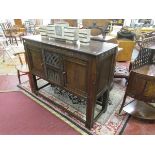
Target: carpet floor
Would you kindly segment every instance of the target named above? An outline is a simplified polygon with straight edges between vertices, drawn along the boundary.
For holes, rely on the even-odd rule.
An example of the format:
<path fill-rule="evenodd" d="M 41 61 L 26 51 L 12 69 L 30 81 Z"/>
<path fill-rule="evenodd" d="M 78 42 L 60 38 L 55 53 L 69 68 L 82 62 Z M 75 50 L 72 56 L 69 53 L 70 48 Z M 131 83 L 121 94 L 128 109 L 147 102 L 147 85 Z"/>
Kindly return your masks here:
<path fill-rule="evenodd" d="M 18 81 L 18 77 L 15 75 L 0 75 L 0 92 L 11 91 L 19 90 L 18 86 L 17 88 Z M 27 78 L 26 76 L 25 78 Z"/>
<path fill-rule="evenodd" d="M 57 105 L 61 106 L 83 120 L 85 120 L 86 116 L 86 105 L 85 101 L 83 102 L 77 102 L 76 104 L 72 102 L 72 99 L 68 97 L 67 93 L 60 94 L 59 91 L 57 92 L 58 88 L 53 86 L 49 85 L 40 90 L 39 93 L 51 100 L 53 102 L 50 102 L 39 95 L 36 96 L 36 95 L 32 93 L 29 84 L 28 80 L 27 82 L 22 83 L 19 87 L 24 90 L 26 95 L 27 95 L 33 99 L 39 101 L 41 101 L 46 106 L 44 106 L 47 110 L 52 109 L 58 113 L 63 117 L 68 119 L 69 120 L 71 124 L 75 124 L 76 126 L 89 134 L 98 135 L 114 135 L 119 134 L 126 123 L 128 119 L 128 115 L 125 113 L 121 113 L 123 114 L 119 115 L 118 112 L 122 99 L 123 94 L 124 96 L 124 88 L 116 83 L 114 84 L 113 88 L 110 92 L 109 100 L 108 102 L 109 104 L 107 109 L 105 113 L 103 113 L 97 121 L 95 121 L 93 126 L 90 130 L 86 128 L 84 123 L 83 123 L 60 108 Z M 47 83 L 47 82 L 41 79 L 37 81 L 39 87 Z M 96 116 L 99 112 L 101 108 L 100 106 L 96 105 L 95 107 L 95 111 L 94 115 Z"/>
<path fill-rule="evenodd" d="M 21 92 L 8 92 L 6 93 L 0 93 L 0 134 L 3 135 L 49 135 L 47 134 L 54 135 L 78 135 L 81 134 L 66 123 L 36 103 L 31 99 L 25 95 Z"/>
<path fill-rule="evenodd" d="M 131 117 L 128 122 L 126 126 L 122 132 L 121 134 L 126 135 L 151 135 L 149 134 L 155 135 L 155 122 L 153 121 L 148 121 L 137 119 L 133 117 Z M 6 92 L 14 90 L 19 90 L 19 88 L 17 88 L 18 80 L 17 76 L 13 75 L 0 75 L 0 92 Z M 116 80 L 114 81 L 121 85 L 124 85 L 124 81 Z M 22 79 L 23 81 L 27 80 L 27 76 L 23 76 Z M 71 134 L 70 133 L 70 128 L 68 128 L 69 131 L 67 133 Z M 58 126 L 59 130 L 58 128 L 59 131 L 61 128 L 61 126 Z M 2 101 L 3 100 L 0 100 L 0 104 Z M 3 103 L 5 101 L 4 99 Z M 8 122 L 9 124 L 9 119 Z M 2 134 L 1 132 L 0 134 Z M 41 134 L 43 134 L 42 132 Z M 17 99 L 18 101 L 18 98 Z M 6 135 L 6 132 L 5 133 Z"/>

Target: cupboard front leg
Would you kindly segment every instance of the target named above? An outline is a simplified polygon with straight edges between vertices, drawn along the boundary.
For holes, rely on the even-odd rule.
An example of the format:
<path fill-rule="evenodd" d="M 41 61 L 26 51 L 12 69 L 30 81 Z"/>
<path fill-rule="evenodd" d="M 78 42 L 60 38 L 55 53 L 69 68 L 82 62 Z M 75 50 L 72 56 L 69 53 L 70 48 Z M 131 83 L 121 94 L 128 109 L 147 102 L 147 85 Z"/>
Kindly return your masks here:
<path fill-rule="evenodd" d="M 28 75 L 30 87 L 32 92 L 36 94 L 38 89 L 36 77 L 35 75 L 29 73 Z"/>
<path fill-rule="evenodd" d="M 89 61 L 88 66 L 88 84 L 87 82 L 88 90 L 88 97 L 87 101 L 86 114 L 86 121 L 85 126 L 89 129 L 91 129 L 93 126 L 94 119 L 94 115 L 96 100 L 96 63 L 95 59 L 91 58 Z"/>
<path fill-rule="evenodd" d="M 86 112 L 86 122 L 85 126 L 89 129 L 91 129 L 93 127 L 94 117 L 94 113 L 96 101 L 96 97 L 94 96 L 89 96 L 88 98 Z"/>

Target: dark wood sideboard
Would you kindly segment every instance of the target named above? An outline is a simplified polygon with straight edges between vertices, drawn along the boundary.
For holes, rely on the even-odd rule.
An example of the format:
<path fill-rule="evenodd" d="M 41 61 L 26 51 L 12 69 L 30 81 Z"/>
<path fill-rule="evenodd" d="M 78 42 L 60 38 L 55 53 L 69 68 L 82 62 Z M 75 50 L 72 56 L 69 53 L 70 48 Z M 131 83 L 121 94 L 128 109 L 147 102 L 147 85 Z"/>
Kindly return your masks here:
<path fill-rule="evenodd" d="M 59 87 L 72 93 L 80 98 L 84 98 L 87 102 L 86 111 L 86 117 L 85 126 L 90 129 L 93 125 L 93 123 L 102 113 L 106 111 L 107 102 L 109 95 L 110 86 L 113 80 L 115 60 L 115 57 L 117 49 L 117 45 L 115 44 L 95 41 L 91 41 L 89 45 L 72 44 L 56 40 L 50 40 L 41 38 L 41 36 L 37 35 L 35 36 L 27 36 L 23 37 L 23 41 L 29 68 L 30 70 L 30 82 L 31 88 L 33 93 L 37 94 L 38 90 L 36 76 L 41 78 Z M 99 104 L 102 108 L 101 112 L 94 118 L 94 112 L 95 104 Z"/>

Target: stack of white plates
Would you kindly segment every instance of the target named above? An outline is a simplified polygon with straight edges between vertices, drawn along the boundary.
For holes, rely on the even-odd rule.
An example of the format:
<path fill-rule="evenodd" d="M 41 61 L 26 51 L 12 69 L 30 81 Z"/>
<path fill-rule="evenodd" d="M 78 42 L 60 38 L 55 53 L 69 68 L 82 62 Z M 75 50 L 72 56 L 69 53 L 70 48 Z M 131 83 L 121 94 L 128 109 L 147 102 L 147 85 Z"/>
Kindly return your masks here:
<path fill-rule="evenodd" d="M 76 27 L 68 27 L 64 29 L 64 39 L 66 39 L 68 41 L 77 41 L 78 39 L 78 28 Z"/>
<path fill-rule="evenodd" d="M 47 36 L 47 27 L 45 26 L 41 26 L 39 29 L 39 31 L 41 35 L 41 37 L 42 37 L 46 38 Z"/>
<path fill-rule="evenodd" d="M 47 35 L 49 38 L 50 39 L 51 38 L 55 38 L 55 26 L 50 24 L 47 26 Z"/>
<path fill-rule="evenodd" d="M 91 30 L 89 29 L 79 29 L 79 41 L 83 43 L 89 43 L 90 41 L 90 34 Z"/>

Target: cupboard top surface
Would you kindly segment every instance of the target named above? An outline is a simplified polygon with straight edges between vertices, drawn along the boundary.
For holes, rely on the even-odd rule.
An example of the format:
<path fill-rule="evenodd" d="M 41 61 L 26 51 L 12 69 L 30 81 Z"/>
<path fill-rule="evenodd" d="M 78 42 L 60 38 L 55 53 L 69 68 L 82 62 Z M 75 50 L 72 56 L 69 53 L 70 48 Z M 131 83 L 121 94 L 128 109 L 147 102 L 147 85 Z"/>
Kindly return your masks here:
<path fill-rule="evenodd" d="M 63 47 L 61 48 L 73 50 L 76 52 L 78 52 L 85 53 L 91 55 L 95 55 L 95 56 L 99 55 L 103 53 L 107 53 L 110 50 L 118 46 L 117 44 L 103 42 L 95 41 L 91 40 L 89 44 L 87 45 L 83 45 L 79 43 L 75 44 L 66 42 L 65 41 L 55 40 L 51 40 L 44 38 L 43 38 L 39 35 L 35 35 L 31 36 L 24 36 L 23 38 L 24 40 L 28 40 L 37 42 L 45 44 L 54 46 L 59 47 Z"/>

